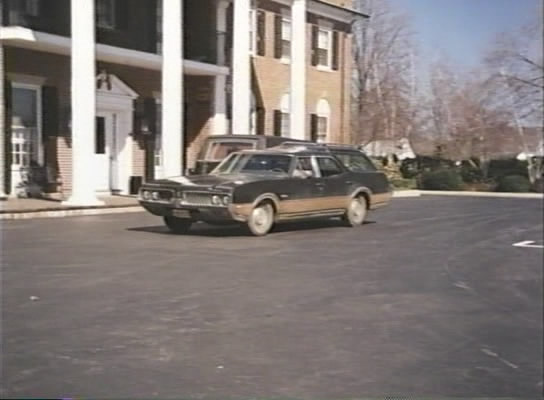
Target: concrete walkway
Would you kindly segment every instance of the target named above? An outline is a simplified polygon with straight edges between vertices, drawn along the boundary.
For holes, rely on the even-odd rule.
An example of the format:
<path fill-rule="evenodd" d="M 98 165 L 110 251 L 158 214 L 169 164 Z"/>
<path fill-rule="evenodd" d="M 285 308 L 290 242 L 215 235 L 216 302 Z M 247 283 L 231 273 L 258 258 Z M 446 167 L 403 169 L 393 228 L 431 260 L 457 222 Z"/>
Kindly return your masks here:
<path fill-rule="evenodd" d="M 71 216 L 84 215 L 89 215 L 142 211 L 135 196 L 118 196 L 102 196 L 98 198 L 104 202 L 105 205 L 81 207 L 64 205 L 61 200 L 49 199 L 25 198 L 8 198 L 7 200 L 0 202 L 0 219 L 16 219 Z"/>

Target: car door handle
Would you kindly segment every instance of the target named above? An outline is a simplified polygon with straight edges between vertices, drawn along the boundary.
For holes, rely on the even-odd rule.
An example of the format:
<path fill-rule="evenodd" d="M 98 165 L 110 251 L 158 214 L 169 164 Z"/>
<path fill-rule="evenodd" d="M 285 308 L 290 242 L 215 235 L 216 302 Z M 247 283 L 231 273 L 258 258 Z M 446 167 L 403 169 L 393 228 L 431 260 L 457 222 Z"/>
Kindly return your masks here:
<path fill-rule="evenodd" d="M 326 185 L 323 183 L 316 183 L 315 185 L 319 187 L 323 187 Z"/>
<path fill-rule="evenodd" d="M 351 181 L 348 181 L 344 182 L 348 185 L 350 185 L 354 183 Z"/>

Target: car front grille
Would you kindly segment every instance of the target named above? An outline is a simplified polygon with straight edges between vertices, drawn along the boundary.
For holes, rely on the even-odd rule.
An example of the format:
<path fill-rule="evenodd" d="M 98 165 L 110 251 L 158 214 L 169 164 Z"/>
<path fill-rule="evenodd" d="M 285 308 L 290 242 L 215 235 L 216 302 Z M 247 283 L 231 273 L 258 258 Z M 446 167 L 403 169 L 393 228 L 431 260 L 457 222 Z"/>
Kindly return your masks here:
<path fill-rule="evenodd" d="M 174 191 L 166 189 L 155 189 L 152 187 L 147 188 L 143 188 L 140 192 L 140 198 L 146 201 L 155 202 L 171 202 L 174 197 Z"/>
<path fill-rule="evenodd" d="M 212 198 L 211 194 L 196 192 L 185 192 L 184 195 L 183 200 L 184 204 L 190 205 L 203 206 L 208 206 L 212 205 Z"/>

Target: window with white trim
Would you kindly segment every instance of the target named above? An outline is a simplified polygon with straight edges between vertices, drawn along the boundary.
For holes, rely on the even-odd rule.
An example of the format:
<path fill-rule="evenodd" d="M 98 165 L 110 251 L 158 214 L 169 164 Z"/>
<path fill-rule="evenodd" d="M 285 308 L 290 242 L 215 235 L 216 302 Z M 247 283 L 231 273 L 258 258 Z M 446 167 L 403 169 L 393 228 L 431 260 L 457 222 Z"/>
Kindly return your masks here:
<path fill-rule="evenodd" d="M 280 135 L 283 137 L 290 137 L 290 95 L 285 93 L 282 97 L 280 107 L 281 114 L 280 129 Z"/>
<path fill-rule="evenodd" d="M 318 56 L 317 58 L 319 67 L 320 66 L 331 68 L 332 66 L 332 30 L 321 27 L 319 27 L 318 31 L 317 48 Z"/>
<path fill-rule="evenodd" d="M 256 53 L 256 41 L 257 33 L 256 25 L 257 13 L 255 7 L 254 9 L 254 4 L 252 4 L 249 13 L 249 46 L 250 54 L 253 55 Z"/>
<path fill-rule="evenodd" d="M 285 60 L 289 60 L 291 55 L 291 20 L 284 16 L 282 19 L 281 27 L 282 25 L 281 34 L 281 59 Z"/>
<path fill-rule="evenodd" d="M 12 164 L 16 166 L 25 167 L 30 167 L 33 162 L 40 164 L 42 160 L 41 154 L 41 86 L 13 83 L 12 88 L 12 117 L 11 126 Z"/>
<path fill-rule="evenodd" d="M 156 130 L 155 134 L 154 149 L 154 168 L 161 168 L 163 165 L 162 142 L 161 118 L 162 112 L 162 105 L 160 99 L 155 99 L 156 107 L 156 128 L 154 127 L 150 128 Z"/>
<path fill-rule="evenodd" d="M 320 99 L 318 103 L 317 108 L 317 137 L 316 139 L 318 143 L 324 143 L 329 141 L 330 119 L 330 107 L 328 101 L 324 99 Z"/>
<path fill-rule="evenodd" d="M 116 29 L 115 23 L 116 17 L 115 8 L 115 0 L 96 0 L 96 21 L 97 27 L 105 29 Z"/>

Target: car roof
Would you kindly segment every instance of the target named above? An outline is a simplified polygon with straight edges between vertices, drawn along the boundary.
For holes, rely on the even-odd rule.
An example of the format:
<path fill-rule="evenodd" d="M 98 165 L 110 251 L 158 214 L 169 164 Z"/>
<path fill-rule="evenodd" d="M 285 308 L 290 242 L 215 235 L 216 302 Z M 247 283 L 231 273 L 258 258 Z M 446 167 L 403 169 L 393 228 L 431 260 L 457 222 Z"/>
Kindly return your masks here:
<path fill-rule="evenodd" d="M 303 145 L 299 146 L 295 146 L 285 147 L 278 146 L 265 149 L 246 149 L 238 151 L 237 153 L 248 154 L 258 154 L 281 155 L 287 155 L 291 156 L 293 155 L 312 156 L 316 156 L 331 155 L 330 151 L 324 147 L 318 148 L 313 148 L 313 146 L 308 147 Z"/>

